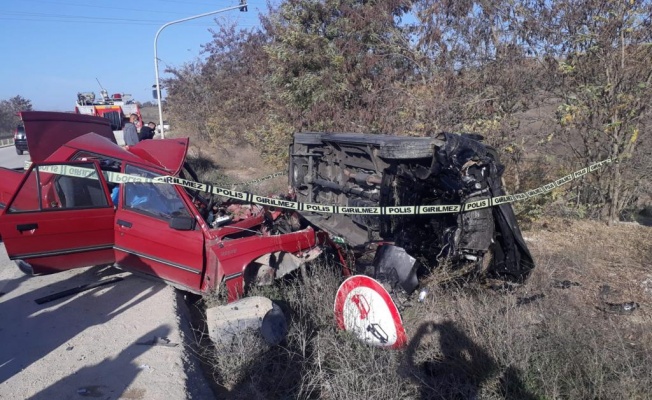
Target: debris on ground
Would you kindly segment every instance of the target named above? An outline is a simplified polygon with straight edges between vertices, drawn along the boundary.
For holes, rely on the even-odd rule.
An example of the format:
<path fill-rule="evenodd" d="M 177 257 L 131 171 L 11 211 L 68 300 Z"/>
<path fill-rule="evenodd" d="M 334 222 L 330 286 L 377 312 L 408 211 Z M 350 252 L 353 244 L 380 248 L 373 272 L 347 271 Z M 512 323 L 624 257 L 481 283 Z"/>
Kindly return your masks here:
<path fill-rule="evenodd" d="M 534 302 L 545 297 L 545 294 L 541 293 L 526 297 L 521 297 L 517 298 L 516 305 L 517 307 L 520 306 L 529 304 Z"/>
<path fill-rule="evenodd" d="M 554 280 L 552 284 L 550 285 L 554 288 L 563 289 L 568 289 L 573 286 L 581 286 L 580 283 L 568 280 L 564 280 L 562 281 L 558 280 Z"/>
<path fill-rule="evenodd" d="M 606 313 L 621 314 L 631 314 L 632 312 L 640 307 L 639 303 L 632 301 L 623 302 L 619 303 L 611 302 L 607 301 L 610 295 L 614 294 L 614 290 L 608 285 L 603 285 L 600 287 L 599 298 L 602 304 L 596 307 L 597 309 Z"/>
<path fill-rule="evenodd" d="M 140 345 L 146 345 L 157 346 L 174 347 L 178 346 L 178 343 L 171 343 L 170 339 L 166 337 L 154 337 L 154 338 L 148 341 L 144 342 L 139 342 L 135 344 Z"/>
<path fill-rule="evenodd" d="M 244 298 L 225 305 L 213 307 L 206 310 L 206 320 L 209 336 L 215 344 L 229 345 L 237 335 L 247 330 L 259 331 L 269 344 L 276 344 L 284 338 L 287 332 L 287 322 L 282 311 L 269 298 L 258 296 Z"/>
<path fill-rule="evenodd" d="M 635 302 L 626 302 L 622 303 L 603 303 L 603 306 L 597 308 L 604 312 L 610 313 L 621 314 L 631 314 L 632 312 L 640 307 L 639 303 Z"/>
<path fill-rule="evenodd" d="M 111 278 L 88 284 L 81 285 L 75 288 L 70 289 L 66 290 L 36 299 L 35 302 L 40 305 L 48 302 L 56 300 L 76 294 L 95 288 L 124 280 L 122 277 L 114 277 Z"/>

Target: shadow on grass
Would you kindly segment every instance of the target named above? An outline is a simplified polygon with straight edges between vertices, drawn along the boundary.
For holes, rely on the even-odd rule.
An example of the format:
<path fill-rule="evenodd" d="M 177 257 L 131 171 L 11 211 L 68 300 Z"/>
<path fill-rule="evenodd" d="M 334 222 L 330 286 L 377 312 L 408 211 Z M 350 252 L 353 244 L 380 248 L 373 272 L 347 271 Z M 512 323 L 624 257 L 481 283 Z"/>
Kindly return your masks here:
<path fill-rule="evenodd" d="M 196 156 L 188 156 L 187 161 L 195 171 L 199 174 L 202 172 L 208 171 L 215 170 L 219 169 L 219 166 L 212 160 L 200 154 Z"/>
<path fill-rule="evenodd" d="M 414 379 L 421 387 L 421 399 L 472 399 L 479 398 L 481 388 L 499 375 L 499 367 L 489 354 L 468 337 L 451 321 L 445 321 L 441 323 L 426 322 L 421 325 L 413 336 L 406 351 L 407 359 L 411 368 L 415 373 Z M 501 394 L 507 399 L 533 400 L 537 398 L 527 391 L 516 368 L 508 367 L 499 378 Z M 420 348 L 436 336 L 439 340 L 439 357 L 433 357 L 426 361 L 418 360 Z"/>
<path fill-rule="evenodd" d="M 192 178 L 202 182 L 213 184 L 226 184 L 230 181 L 226 177 L 222 168 L 211 159 L 201 155 L 188 156 L 186 161 L 198 176 Z"/>

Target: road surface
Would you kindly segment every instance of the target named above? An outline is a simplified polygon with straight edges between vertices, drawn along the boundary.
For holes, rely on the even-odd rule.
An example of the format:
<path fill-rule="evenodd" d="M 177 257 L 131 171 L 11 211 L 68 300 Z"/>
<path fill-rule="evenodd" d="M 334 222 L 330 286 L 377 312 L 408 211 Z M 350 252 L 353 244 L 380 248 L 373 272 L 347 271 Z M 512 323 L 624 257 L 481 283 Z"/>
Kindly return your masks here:
<path fill-rule="evenodd" d="M 30 160 L 29 155 L 26 151 L 23 155 L 17 155 L 14 145 L 0 147 L 0 166 L 8 168 L 19 168 L 24 167 L 25 161 Z"/>
<path fill-rule="evenodd" d="M 179 294 L 172 288 L 162 283 L 132 275 L 110 267 L 91 267 L 50 275 L 36 277 L 24 275 L 7 256 L 4 243 L 0 243 L 0 399 L 79 399 L 90 398 L 113 399 L 207 399 L 212 397 L 194 358 L 189 356 L 187 344 L 192 336 L 187 330 L 187 323 L 176 309 L 185 305 L 177 300 Z M 70 289 L 111 277 L 122 277 L 121 281 L 39 305 L 34 300 Z M 17 156 L 13 147 L 0 148 L 0 166 L 21 167 L 29 155 Z M 167 338 L 175 347 L 150 344 Z"/>

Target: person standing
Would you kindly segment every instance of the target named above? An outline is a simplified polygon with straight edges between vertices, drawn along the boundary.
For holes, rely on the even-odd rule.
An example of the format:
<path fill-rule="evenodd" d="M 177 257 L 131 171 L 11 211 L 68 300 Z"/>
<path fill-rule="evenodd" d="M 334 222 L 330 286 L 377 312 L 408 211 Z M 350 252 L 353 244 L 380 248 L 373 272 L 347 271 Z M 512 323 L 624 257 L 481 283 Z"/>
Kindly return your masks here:
<path fill-rule="evenodd" d="M 125 123 L 123 127 L 123 132 L 125 144 L 125 148 L 129 149 L 129 146 L 133 146 L 139 142 L 139 139 L 137 129 L 135 123 L 138 119 L 138 114 L 131 114 L 129 118 Z"/>
<path fill-rule="evenodd" d="M 155 129 L 156 125 L 154 122 L 150 121 L 148 124 L 142 127 L 140 133 L 140 140 L 153 139 L 155 134 Z"/>

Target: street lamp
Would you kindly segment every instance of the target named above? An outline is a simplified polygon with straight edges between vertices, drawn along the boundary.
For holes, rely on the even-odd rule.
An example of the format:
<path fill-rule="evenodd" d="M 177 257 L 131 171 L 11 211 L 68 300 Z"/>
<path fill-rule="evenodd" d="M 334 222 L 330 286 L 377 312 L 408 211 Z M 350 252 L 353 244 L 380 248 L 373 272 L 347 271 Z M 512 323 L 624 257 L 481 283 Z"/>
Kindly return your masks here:
<path fill-rule="evenodd" d="M 159 81 L 159 74 L 157 50 L 157 43 L 159 35 L 163 29 L 171 25 L 195 19 L 228 11 L 238 9 L 241 11 L 247 11 L 247 5 L 245 1 L 241 0 L 240 5 L 226 8 L 193 16 L 188 17 L 170 22 L 166 23 L 157 31 L 154 41 L 154 55 L 156 87 L 155 89 L 157 94 L 158 103 L 159 121 L 161 132 L 161 138 L 164 139 L 165 137 L 163 125 L 162 104 L 161 89 Z"/>

